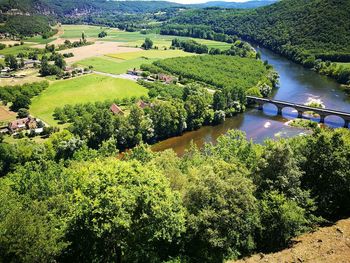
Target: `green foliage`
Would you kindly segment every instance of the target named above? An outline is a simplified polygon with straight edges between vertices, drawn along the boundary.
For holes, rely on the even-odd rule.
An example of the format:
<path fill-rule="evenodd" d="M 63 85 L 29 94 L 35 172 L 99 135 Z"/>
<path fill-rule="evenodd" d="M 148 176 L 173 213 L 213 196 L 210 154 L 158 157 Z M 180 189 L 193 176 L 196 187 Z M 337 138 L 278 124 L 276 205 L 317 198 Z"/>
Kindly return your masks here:
<path fill-rule="evenodd" d="M 208 52 L 209 51 L 207 46 L 203 44 L 201 44 L 193 40 L 187 40 L 173 39 L 172 42 L 171 47 L 174 48 L 178 48 L 183 50 L 186 52 L 201 54 L 207 54 Z"/>
<path fill-rule="evenodd" d="M 10 103 L 12 103 L 12 109 L 16 111 L 22 108 L 28 109 L 30 104 L 30 99 L 38 95 L 49 86 L 48 82 L 44 81 L 42 82 L 24 84 L 21 86 L 5 86 L 0 89 L 0 98 L 5 104 Z"/>
<path fill-rule="evenodd" d="M 189 173 L 190 178 L 185 190 L 184 203 L 188 211 L 188 228 L 186 234 L 186 240 L 189 240 L 186 246 L 187 252 L 192 259 L 196 262 L 222 262 L 226 258 L 236 258 L 251 251 L 254 247 L 254 233 L 257 227 L 258 222 L 257 211 L 257 202 L 254 196 L 254 185 L 247 177 L 247 171 L 241 168 L 238 163 L 228 163 L 212 160 L 213 161 L 204 163 L 199 167 L 193 168 Z"/>
<path fill-rule="evenodd" d="M 163 35 L 168 35 L 183 36 L 204 39 L 213 40 L 221 42 L 234 43 L 237 39 L 236 35 L 232 37 L 226 34 L 220 33 L 216 33 L 216 32 L 212 30 L 210 26 L 198 25 L 187 25 L 171 24 L 167 24 L 161 27 L 160 34 Z"/>
<path fill-rule="evenodd" d="M 17 60 L 15 56 L 13 55 L 6 55 L 5 58 L 5 62 L 6 66 L 13 70 L 17 70 L 18 69 L 20 65 L 19 65 Z"/>
<path fill-rule="evenodd" d="M 350 144 L 350 132 L 344 129 L 336 130 L 317 130 L 314 134 L 278 141 L 268 141 L 262 146 L 247 140 L 243 132 L 233 131 L 219 138 L 216 145 L 206 144 L 202 152 L 193 146 L 181 159 L 171 150 L 155 154 L 145 143 L 140 145 L 126 154 L 124 160 L 116 160 L 116 145 L 120 139 L 111 128 L 111 123 L 123 123 L 129 125 L 133 138 L 138 138 L 143 129 L 142 120 L 146 114 L 155 114 L 131 106 L 129 117 L 109 119 L 107 111 L 97 110 L 91 105 L 86 108 L 97 115 L 83 117 L 95 119 L 89 125 L 96 123 L 96 128 L 78 127 L 84 135 L 93 134 L 103 140 L 98 149 L 91 149 L 81 138 L 66 131 L 53 134 L 43 145 L 24 140 L 12 145 L 0 142 L 0 161 L 1 175 L 5 177 L 0 180 L 0 257 L 8 262 L 16 261 L 27 262 L 70 262 L 80 260 L 91 262 L 119 261 L 132 262 L 221 262 L 227 259 L 235 259 L 257 251 L 270 252 L 287 245 L 293 237 L 311 229 L 320 221 L 319 214 L 333 220 L 350 215 L 349 200 L 350 179 L 348 175 Z M 178 100 L 159 104 L 156 112 L 161 112 L 168 127 L 162 127 L 162 132 L 177 131 L 180 113 L 187 113 Z M 192 103 L 198 90 L 186 87 L 183 99 Z M 118 127 L 125 136 L 129 133 L 128 129 Z M 166 116 L 164 109 L 172 113 Z M 111 131 L 112 137 L 104 136 Z"/>
<path fill-rule="evenodd" d="M 63 173 L 74 179 L 73 186 L 78 189 L 73 195 L 73 201 L 79 204 L 76 211 L 75 216 L 68 228 L 67 233 L 68 240 L 72 241 L 63 260 L 68 261 L 79 259 L 86 261 L 93 261 L 97 259 L 102 262 L 120 260 L 131 262 L 149 261 L 158 262 L 169 244 L 178 237 L 184 230 L 184 211 L 178 194 L 172 192 L 166 179 L 153 169 L 144 167 L 137 163 L 116 162 L 112 159 L 105 161 L 75 165 Z M 157 249 L 157 245 L 162 246 L 164 250 Z"/>
<path fill-rule="evenodd" d="M 155 62 L 154 64 L 160 68 L 180 76 L 209 84 L 219 89 L 226 87 L 239 87 L 245 90 L 254 86 L 267 75 L 267 71 L 262 62 L 254 59 L 242 58 L 235 56 L 227 56 L 219 55 L 217 56 L 207 55 L 205 56 L 197 56 L 178 58 L 171 58 Z"/>
<path fill-rule="evenodd" d="M 350 214 L 350 194 L 349 190 L 350 178 L 350 172 L 348 168 L 350 167 L 350 139 L 348 130 L 338 130 L 334 132 L 317 132 L 312 136 L 307 137 L 304 143 L 300 145 L 300 150 L 304 158 L 301 163 L 301 167 L 305 174 L 302 181 L 304 187 L 311 190 L 311 195 L 314 197 L 318 207 L 318 213 L 323 216 L 330 219 L 337 218 Z"/>
<path fill-rule="evenodd" d="M 179 13 L 170 23 L 184 24 L 178 27 L 187 28 L 191 28 L 193 24 L 203 27 L 208 27 L 218 33 L 224 33 L 228 35 L 237 35 L 245 39 L 252 40 L 261 44 L 289 58 L 310 68 L 319 66 L 317 60 L 330 61 L 346 62 L 350 60 L 350 53 L 349 46 L 350 36 L 348 28 L 350 19 L 349 14 L 350 2 L 345 0 L 338 1 L 320 0 L 303 1 L 299 0 L 287 0 L 279 1 L 272 5 L 252 10 L 219 10 L 215 9 L 191 10 Z M 317 71 L 335 78 L 341 83 L 346 84 L 350 79 L 350 77 L 346 70 L 341 70 L 342 74 L 347 76 L 345 80 L 339 74 L 334 74 L 334 70 L 329 69 L 323 65 L 325 69 L 322 71 L 316 68 Z"/>
<path fill-rule="evenodd" d="M 107 32 L 103 31 L 99 33 L 98 36 L 99 38 L 103 38 L 107 36 L 108 35 Z"/>
<path fill-rule="evenodd" d="M 153 46 L 153 42 L 150 38 L 146 38 L 144 42 L 141 47 L 146 50 L 152 49 Z"/>
<path fill-rule="evenodd" d="M 262 198 L 260 205 L 261 226 L 262 224 L 260 244 L 262 249 L 266 251 L 274 251 L 286 246 L 288 244 L 292 237 L 296 236 L 306 231 L 310 223 L 307 219 L 305 210 L 300 207 L 293 199 L 287 199 L 284 195 L 274 191 L 265 194 Z"/>
<path fill-rule="evenodd" d="M 15 36 L 26 37 L 30 37 L 39 34 L 48 34 L 51 30 L 49 19 L 47 17 L 35 15 L 30 16 L 10 16 L 6 22 L 4 26 L 0 26 L 0 33 L 7 33 Z"/>

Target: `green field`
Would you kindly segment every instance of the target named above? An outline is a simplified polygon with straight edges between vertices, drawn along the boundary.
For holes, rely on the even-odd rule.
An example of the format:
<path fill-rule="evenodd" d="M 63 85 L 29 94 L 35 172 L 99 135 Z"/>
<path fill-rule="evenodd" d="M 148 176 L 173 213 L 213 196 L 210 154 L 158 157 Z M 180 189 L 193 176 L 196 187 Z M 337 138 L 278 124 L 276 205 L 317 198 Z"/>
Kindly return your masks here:
<path fill-rule="evenodd" d="M 140 58 L 129 60 L 124 60 L 126 61 L 111 58 L 107 57 L 93 57 L 95 58 L 91 58 L 78 62 L 77 65 L 85 67 L 92 66 L 94 67 L 93 70 L 112 74 L 122 74 L 126 73 L 128 69 L 139 68 L 142 64 L 147 63 L 151 63 L 157 60 L 158 59 L 150 59 Z"/>
<path fill-rule="evenodd" d="M 83 31 L 87 38 L 97 38 L 99 33 L 103 31 L 107 32 L 108 35 L 113 35 L 119 31 L 118 29 L 111 29 L 106 27 L 102 27 L 85 25 L 62 25 L 63 31 L 64 29 L 64 34 L 60 36 L 62 37 L 60 38 L 81 38 Z"/>
<path fill-rule="evenodd" d="M 57 123 L 53 118 L 52 114 L 56 107 L 62 107 L 67 104 L 74 104 L 107 100 L 117 98 L 138 97 L 143 95 L 147 95 L 147 89 L 134 82 L 128 80 L 112 78 L 93 74 L 72 79 L 57 81 L 52 84 L 40 95 L 32 100 L 32 104 L 29 112 L 34 116 L 39 118 L 52 125 L 56 125 Z"/>
<path fill-rule="evenodd" d="M 53 38 L 43 39 L 42 36 L 35 36 L 27 39 L 25 39 L 25 42 L 31 42 L 39 44 L 47 44 L 57 39 L 58 38 Z"/>
<path fill-rule="evenodd" d="M 139 32 L 127 32 L 112 28 L 100 27 L 96 26 L 80 25 L 63 25 L 64 33 L 61 37 L 64 38 L 81 38 L 83 31 L 87 38 L 97 38 L 99 33 L 104 30 L 109 35 L 101 40 L 106 41 L 125 42 L 125 45 L 133 47 L 137 46 L 140 47 L 144 41 L 146 37 L 150 38 L 154 43 L 154 45 L 160 47 L 158 48 L 170 47 L 172 39 L 177 38 L 174 36 L 160 35 L 155 33 L 144 35 Z M 229 49 L 231 45 L 226 43 L 209 40 L 195 39 L 194 40 L 198 42 L 206 45 L 210 48 Z M 193 39 L 187 37 L 176 37 L 181 39 Z"/>
<path fill-rule="evenodd" d="M 17 55 L 17 54 L 22 52 L 23 53 L 29 52 L 35 49 L 30 48 L 31 45 L 25 44 L 23 45 L 10 47 L 6 47 L 5 49 L 0 50 L 0 55 Z"/>
<path fill-rule="evenodd" d="M 131 52 L 116 54 L 107 55 L 110 57 L 125 60 L 130 60 L 139 58 L 158 59 L 163 59 L 167 58 L 180 57 L 190 56 L 194 55 L 192 53 L 188 53 L 181 50 L 143 50 L 141 51 Z"/>
<path fill-rule="evenodd" d="M 93 66 L 94 70 L 107 73 L 116 74 L 121 74 L 126 73 L 127 69 L 139 68 L 142 64 L 151 63 L 157 60 L 162 59 L 175 57 L 179 57 L 190 56 L 194 54 L 184 52 L 180 50 L 168 50 L 164 51 L 160 50 L 149 50 L 147 51 L 141 51 L 126 53 L 117 54 L 113 54 L 108 56 L 96 57 L 83 60 L 75 64 L 85 67 Z"/>
<path fill-rule="evenodd" d="M 215 55 L 217 56 L 206 55 L 202 56 L 197 56 L 177 58 L 172 58 L 158 61 L 154 63 L 156 66 L 173 74 L 178 75 L 194 80 L 206 83 L 217 88 L 223 88 L 227 87 L 232 88 L 239 88 L 248 89 L 254 87 L 260 81 L 266 80 L 268 84 L 267 76 L 268 72 L 262 61 L 249 58 L 243 58 L 236 56 Z"/>

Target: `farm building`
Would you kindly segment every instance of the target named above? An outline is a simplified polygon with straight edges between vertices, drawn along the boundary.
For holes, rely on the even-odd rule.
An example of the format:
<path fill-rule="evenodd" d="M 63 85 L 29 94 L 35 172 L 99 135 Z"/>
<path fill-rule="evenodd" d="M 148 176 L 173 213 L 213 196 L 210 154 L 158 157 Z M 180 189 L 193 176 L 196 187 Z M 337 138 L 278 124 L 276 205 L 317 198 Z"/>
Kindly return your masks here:
<path fill-rule="evenodd" d="M 136 104 L 139 108 L 144 109 L 151 106 L 149 103 L 145 102 L 142 100 L 138 101 Z"/>
<path fill-rule="evenodd" d="M 38 123 L 36 119 L 31 117 L 26 117 L 28 118 L 18 119 L 9 123 L 8 126 L 8 130 L 12 133 L 18 132 L 23 130 L 32 129 L 36 129 L 38 125 Z"/>
<path fill-rule="evenodd" d="M 116 115 L 124 115 L 124 113 L 122 109 L 117 105 L 116 104 L 112 104 L 110 108 L 111 112 Z"/>
<path fill-rule="evenodd" d="M 175 77 L 164 74 L 158 74 L 158 79 L 161 81 L 167 83 L 165 84 L 170 84 L 176 80 L 176 78 Z"/>

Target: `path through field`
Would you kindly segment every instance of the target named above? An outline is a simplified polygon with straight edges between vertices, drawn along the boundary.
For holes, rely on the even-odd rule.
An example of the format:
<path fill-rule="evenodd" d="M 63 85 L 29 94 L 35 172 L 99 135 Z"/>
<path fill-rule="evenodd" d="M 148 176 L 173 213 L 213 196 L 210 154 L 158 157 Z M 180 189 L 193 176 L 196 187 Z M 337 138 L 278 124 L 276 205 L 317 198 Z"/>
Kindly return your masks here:
<path fill-rule="evenodd" d="M 125 79 L 137 82 L 137 80 L 141 77 L 137 76 L 128 74 L 115 74 L 107 73 L 96 71 L 93 72 L 93 73 L 104 76 L 113 77 L 111 78 Z"/>
<path fill-rule="evenodd" d="M 73 53 L 75 57 L 72 57 L 65 60 L 69 64 L 73 64 L 77 62 L 88 58 L 100 56 L 110 54 L 126 53 L 130 52 L 141 51 L 141 49 L 137 48 L 128 47 L 122 46 L 126 43 L 113 42 L 109 42 L 99 41 L 91 45 L 59 51 L 59 53 L 63 54 L 66 53 Z"/>

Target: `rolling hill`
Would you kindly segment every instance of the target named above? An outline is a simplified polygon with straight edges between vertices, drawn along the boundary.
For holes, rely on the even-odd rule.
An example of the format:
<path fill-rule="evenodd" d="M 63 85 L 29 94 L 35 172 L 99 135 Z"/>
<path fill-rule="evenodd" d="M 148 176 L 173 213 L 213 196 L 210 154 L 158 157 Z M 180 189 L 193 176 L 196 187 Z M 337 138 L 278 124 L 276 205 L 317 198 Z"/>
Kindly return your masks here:
<path fill-rule="evenodd" d="M 193 5 L 194 7 L 205 8 L 212 7 L 231 8 L 244 9 L 261 7 L 263 6 L 270 5 L 276 2 L 278 0 L 260 0 L 262 1 L 256 0 L 252 0 L 254 1 L 240 2 L 236 2 L 216 1 L 210 1 L 206 3 L 203 4 Z"/>
<path fill-rule="evenodd" d="M 296 54 L 304 56 L 313 55 L 317 58 L 329 59 L 335 61 L 350 61 L 350 47 L 348 43 L 350 42 L 350 1 L 346 0 L 283 0 L 272 5 L 251 10 L 245 10 L 241 11 L 235 10 L 214 10 L 210 9 L 200 10 L 190 10 L 185 12 L 181 12 L 177 18 L 172 22 L 183 24 L 202 24 L 211 26 L 215 30 L 238 35 L 246 39 L 255 41 L 282 54 L 292 57 Z"/>
<path fill-rule="evenodd" d="M 97 0 L 25 0 L 0 0 L 0 9 L 4 12 L 11 9 L 18 9 L 25 12 L 47 14 L 53 14 L 59 16 L 96 13 L 109 12 L 137 13 L 154 12 L 163 9 L 179 6 L 179 4 L 163 1 L 119 1 Z"/>

